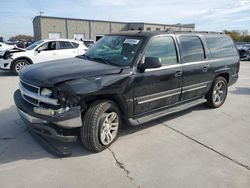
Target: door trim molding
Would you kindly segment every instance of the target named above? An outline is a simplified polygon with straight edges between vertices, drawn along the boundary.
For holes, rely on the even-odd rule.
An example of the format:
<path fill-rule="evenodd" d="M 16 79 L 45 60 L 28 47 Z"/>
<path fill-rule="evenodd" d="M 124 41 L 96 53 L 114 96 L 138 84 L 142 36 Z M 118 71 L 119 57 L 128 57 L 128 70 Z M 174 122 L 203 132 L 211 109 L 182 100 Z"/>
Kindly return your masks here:
<path fill-rule="evenodd" d="M 141 97 L 137 97 L 136 100 L 137 100 L 137 104 L 142 104 L 150 102 L 157 100 L 164 99 L 162 98 L 167 98 L 173 96 L 181 94 L 181 88 L 179 88 L 175 89 L 166 91 L 153 94 L 147 95 Z"/>

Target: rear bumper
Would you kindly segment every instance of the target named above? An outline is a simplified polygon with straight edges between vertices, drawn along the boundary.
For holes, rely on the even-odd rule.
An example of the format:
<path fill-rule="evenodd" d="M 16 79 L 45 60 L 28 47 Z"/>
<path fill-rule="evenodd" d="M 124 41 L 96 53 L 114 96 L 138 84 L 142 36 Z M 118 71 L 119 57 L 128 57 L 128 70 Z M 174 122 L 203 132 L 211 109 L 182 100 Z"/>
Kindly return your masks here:
<path fill-rule="evenodd" d="M 33 111 L 34 106 L 30 104 L 23 99 L 19 90 L 17 90 L 14 95 L 14 100 L 17 107 L 18 112 L 22 119 L 27 125 L 30 128 L 35 132 L 41 135 L 49 137 L 60 141 L 67 142 L 75 141 L 77 136 L 76 128 L 81 127 L 81 116 L 80 107 L 71 108 L 70 110 L 54 117 L 37 114 Z"/>

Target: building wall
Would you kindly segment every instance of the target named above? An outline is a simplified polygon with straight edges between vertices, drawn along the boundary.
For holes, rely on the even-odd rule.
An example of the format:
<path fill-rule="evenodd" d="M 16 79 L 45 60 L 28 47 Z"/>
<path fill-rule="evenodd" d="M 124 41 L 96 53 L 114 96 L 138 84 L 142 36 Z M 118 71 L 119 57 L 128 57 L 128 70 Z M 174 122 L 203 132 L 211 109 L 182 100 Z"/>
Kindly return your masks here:
<path fill-rule="evenodd" d="M 88 39 L 90 38 L 90 32 L 89 25 L 89 21 L 72 20 L 67 20 L 67 22 L 68 38 L 72 39 L 74 38 L 74 34 L 84 34 L 84 37 Z"/>
<path fill-rule="evenodd" d="M 61 38 L 69 38 L 67 37 L 66 26 L 66 20 L 62 19 L 45 18 L 42 18 L 41 21 L 41 38 L 44 39 L 48 39 L 49 37 L 49 33 L 60 33 Z"/>
<path fill-rule="evenodd" d="M 94 40 L 96 40 L 96 36 L 101 35 L 110 34 L 111 28 L 110 22 L 102 22 L 96 21 L 92 21 L 90 22 L 91 32 L 91 38 L 89 39 Z"/>
<path fill-rule="evenodd" d="M 74 19 L 70 18 L 60 18 L 54 17 L 38 16 L 34 18 L 33 22 L 34 36 L 35 40 L 45 39 L 49 38 L 50 32 L 54 37 L 60 33 L 60 38 L 69 38 L 73 39 L 75 34 L 78 36 L 84 35 L 84 38 L 87 39 L 96 40 L 96 36 L 101 35 L 109 34 L 115 32 L 130 30 L 140 30 L 138 29 L 147 30 L 148 27 L 152 31 L 159 30 L 163 31 L 169 28 L 176 30 L 194 30 L 195 25 L 190 24 L 186 26 L 182 25 L 169 25 L 149 23 L 134 23 L 116 22 L 93 20 Z M 193 27 L 187 27 L 190 25 L 194 26 Z"/>
<path fill-rule="evenodd" d="M 116 23 L 112 22 L 114 23 L 111 22 L 111 33 L 115 32 L 124 31 L 130 30 L 128 28 L 128 24 L 126 23 Z"/>
<path fill-rule="evenodd" d="M 159 30 L 164 31 L 165 29 L 164 25 L 152 24 L 146 24 L 144 25 L 144 29 L 146 32 L 149 27 L 151 31 L 156 31 L 157 29 L 161 29 Z"/>
<path fill-rule="evenodd" d="M 128 29 L 131 30 L 139 30 L 141 28 L 143 31 L 144 29 L 144 23 L 129 23 L 128 25 Z"/>
<path fill-rule="evenodd" d="M 34 37 L 35 42 L 36 41 L 41 39 L 42 38 L 41 33 L 41 19 L 40 19 L 37 17 L 35 17 L 33 21 L 33 25 Z"/>

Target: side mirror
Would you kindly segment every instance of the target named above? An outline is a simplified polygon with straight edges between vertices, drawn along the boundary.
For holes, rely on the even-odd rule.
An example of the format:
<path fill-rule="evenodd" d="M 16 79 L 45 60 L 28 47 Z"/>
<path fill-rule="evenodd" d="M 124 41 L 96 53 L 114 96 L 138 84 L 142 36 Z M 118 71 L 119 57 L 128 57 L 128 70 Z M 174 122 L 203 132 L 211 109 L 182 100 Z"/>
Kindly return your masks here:
<path fill-rule="evenodd" d="M 38 48 L 36 51 L 39 53 L 43 51 L 43 49 Z"/>
<path fill-rule="evenodd" d="M 161 62 L 161 58 L 157 57 L 146 57 L 144 61 L 145 62 L 140 63 L 139 68 L 142 72 L 143 71 L 146 69 L 158 68 L 162 66 Z"/>

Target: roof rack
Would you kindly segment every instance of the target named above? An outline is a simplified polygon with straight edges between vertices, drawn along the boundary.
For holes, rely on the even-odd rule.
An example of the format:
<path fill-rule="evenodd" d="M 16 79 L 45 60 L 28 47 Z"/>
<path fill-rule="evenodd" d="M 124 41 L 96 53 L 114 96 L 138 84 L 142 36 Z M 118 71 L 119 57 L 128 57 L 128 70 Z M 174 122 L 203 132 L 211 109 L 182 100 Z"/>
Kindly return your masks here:
<path fill-rule="evenodd" d="M 224 32 L 220 32 L 210 31 L 195 31 L 189 30 L 187 31 L 175 30 L 171 28 L 167 28 L 165 31 L 165 32 L 170 33 L 199 33 L 214 34 L 226 34 Z"/>

